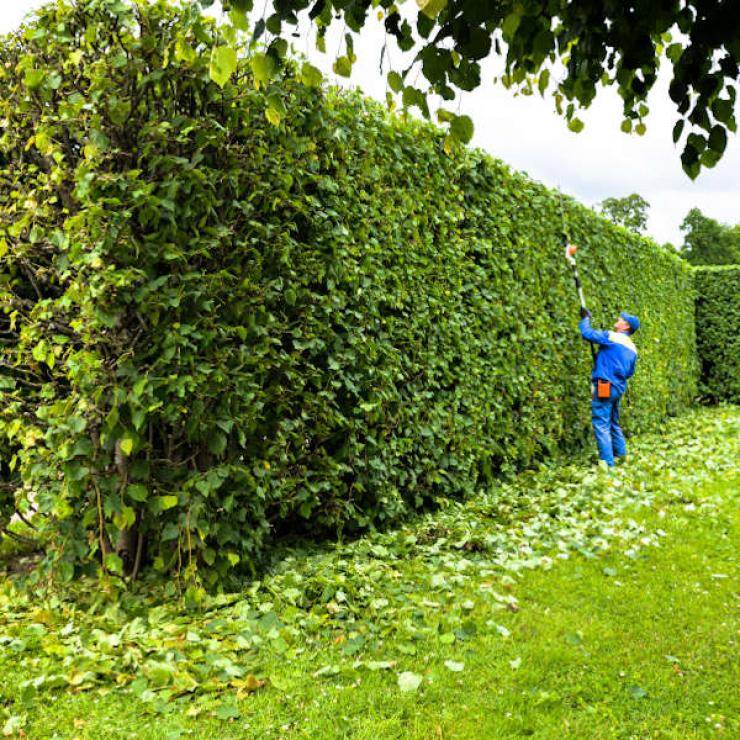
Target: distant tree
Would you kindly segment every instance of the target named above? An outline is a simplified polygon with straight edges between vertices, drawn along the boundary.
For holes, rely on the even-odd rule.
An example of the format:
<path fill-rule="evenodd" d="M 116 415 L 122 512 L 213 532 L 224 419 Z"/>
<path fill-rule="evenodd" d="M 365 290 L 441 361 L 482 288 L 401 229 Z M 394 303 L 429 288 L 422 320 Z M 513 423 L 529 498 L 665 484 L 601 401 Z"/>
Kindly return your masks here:
<path fill-rule="evenodd" d="M 680 228 L 685 234 L 681 255 L 693 264 L 740 264 L 740 224 L 733 226 L 726 225 L 706 216 L 697 208 L 692 208 L 683 221 Z"/>
<path fill-rule="evenodd" d="M 599 205 L 600 212 L 614 223 L 622 226 L 638 234 L 644 233 L 647 225 L 647 212 L 650 206 L 648 202 L 638 194 L 634 193 L 622 198 L 605 198 Z"/>

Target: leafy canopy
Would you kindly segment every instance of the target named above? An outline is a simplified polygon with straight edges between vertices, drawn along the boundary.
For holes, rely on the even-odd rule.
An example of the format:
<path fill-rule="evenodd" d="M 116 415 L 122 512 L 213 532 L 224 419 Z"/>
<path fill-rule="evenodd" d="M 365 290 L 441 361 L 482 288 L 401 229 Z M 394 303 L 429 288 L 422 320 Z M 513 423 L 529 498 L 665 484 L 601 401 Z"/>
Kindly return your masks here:
<path fill-rule="evenodd" d="M 706 216 L 697 208 L 692 208 L 687 215 L 681 225 L 681 230 L 685 233 L 684 242 L 681 253 L 690 263 L 697 265 L 707 265 L 740 264 L 740 224 L 733 226 L 726 225 Z"/>
<path fill-rule="evenodd" d="M 661 62 L 671 65 L 671 80 L 668 93 L 678 115 L 673 132 L 674 143 L 683 138 L 682 167 L 693 180 L 703 167 L 713 167 L 723 156 L 729 132 L 736 132 L 735 106 L 740 56 L 740 26 L 737 22 L 735 2 L 710 3 L 705 0 L 657 0 L 653 2 L 627 3 L 613 0 L 417 0 L 413 3 L 402 0 L 266 0 L 263 13 L 254 27 L 254 40 L 268 33 L 274 43 L 288 39 L 304 10 L 317 29 L 317 46 L 324 52 L 327 29 L 337 22 L 346 32 L 344 50 L 339 52 L 334 69 L 338 75 L 349 76 L 356 58 L 351 38 L 366 29 L 371 9 L 384 24 L 387 39 L 381 50 L 381 70 L 386 61 L 387 41 L 391 37 L 402 52 L 414 52 L 411 63 L 403 69 L 387 71 L 388 88 L 401 97 L 404 107 L 416 106 L 429 117 L 428 96 L 437 94 L 446 102 L 481 85 L 481 62 L 494 55 L 506 61 L 502 84 L 522 94 L 551 92 L 558 112 L 576 133 L 584 127 L 577 113 L 591 104 L 600 87 L 615 86 L 624 103 L 622 130 L 643 135 L 648 111 L 647 98 L 656 81 Z M 467 143 L 472 135 L 472 121 L 442 108 L 437 112 L 440 122 L 449 124 L 451 138 Z M 234 26 L 244 26 L 246 14 L 253 9 L 253 0 L 224 0 Z M 415 85 L 419 71 L 428 84 L 422 89 Z M 199 0 L 204 8 L 213 4 L 213 0 Z"/>
<path fill-rule="evenodd" d="M 604 199 L 599 205 L 600 212 L 614 223 L 622 226 L 636 233 L 644 233 L 647 225 L 647 212 L 650 206 L 648 202 L 638 194 L 634 193 L 622 198 L 613 197 Z"/>

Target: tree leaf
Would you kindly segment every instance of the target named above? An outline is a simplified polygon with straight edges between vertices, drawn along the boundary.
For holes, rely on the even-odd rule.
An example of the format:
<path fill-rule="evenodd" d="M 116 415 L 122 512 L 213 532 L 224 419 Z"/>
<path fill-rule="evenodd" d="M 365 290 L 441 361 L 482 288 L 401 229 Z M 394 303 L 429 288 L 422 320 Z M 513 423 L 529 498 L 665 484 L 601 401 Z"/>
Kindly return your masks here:
<path fill-rule="evenodd" d="M 211 78 L 218 86 L 223 88 L 237 67 L 237 60 L 236 51 L 232 48 L 228 46 L 219 46 L 212 49 L 209 72 Z"/>
<path fill-rule="evenodd" d="M 348 56 L 339 56 L 334 63 L 333 70 L 337 75 L 349 78 L 352 72 L 352 63 Z"/>
<path fill-rule="evenodd" d="M 447 6 L 447 0 L 416 0 L 418 6 L 421 12 L 422 13 L 429 18 L 433 19 Z"/>
<path fill-rule="evenodd" d="M 394 71 L 390 71 L 387 76 L 388 84 L 391 90 L 396 93 L 400 93 L 403 88 L 403 81 L 401 76 L 398 72 Z"/>
<path fill-rule="evenodd" d="M 317 67 L 305 61 L 301 68 L 301 79 L 304 85 L 311 87 L 319 87 L 323 81 L 323 74 Z"/>
<path fill-rule="evenodd" d="M 472 138 L 474 131 L 474 126 L 471 118 L 466 115 L 458 115 L 453 118 L 450 127 L 450 131 L 453 137 L 462 144 L 468 144 Z"/>
<path fill-rule="evenodd" d="M 251 66 L 254 78 L 255 88 L 266 87 L 272 78 L 275 72 L 275 60 L 270 56 L 260 52 L 253 55 L 251 61 Z"/>

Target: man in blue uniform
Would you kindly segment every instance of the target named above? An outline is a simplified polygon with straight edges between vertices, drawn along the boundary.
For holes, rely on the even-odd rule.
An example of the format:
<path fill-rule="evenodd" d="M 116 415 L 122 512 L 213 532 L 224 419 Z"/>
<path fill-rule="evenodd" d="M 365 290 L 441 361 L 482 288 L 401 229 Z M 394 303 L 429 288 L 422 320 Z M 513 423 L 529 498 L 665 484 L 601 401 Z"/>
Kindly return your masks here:
<path fill-rule="evenodd" d="M 630 337 L 639 329 L 640 323 L 637 317 L 622 311 L 614 326 L 613 331 L 597 330 L 591 327 L 591 314 L 585 307 L 581 311 L 582 318 L 579 327 L 582 337 L 586 340 L 599 346 L 592 374 L 592 423 L 600 458 L 610 467 L 614 465 L 615 457 L 624 457 L 627 451 L 625 439 L 619 424 L 619 412 L 620 400 L 626 389 L 628 379 L 634 375 L 637 357 L 637 349 Z"/>

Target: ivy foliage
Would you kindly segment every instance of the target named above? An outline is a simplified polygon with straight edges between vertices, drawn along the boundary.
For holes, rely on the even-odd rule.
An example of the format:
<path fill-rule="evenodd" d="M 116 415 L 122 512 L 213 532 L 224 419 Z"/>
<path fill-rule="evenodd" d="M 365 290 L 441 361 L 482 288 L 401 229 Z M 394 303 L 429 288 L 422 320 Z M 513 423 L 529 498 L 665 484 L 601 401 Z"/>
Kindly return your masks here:
<path fill-rule="evenodd" d="M 286 62 L 279 87 L 260 82 L 264 55 L 243 59 L 214 83 L 211 67 L 231 68 L 218 29 L 190 5 L 93 0 L 77 5 L 62 0 L 0 45 L 0 438 L 4 496 L 22 511 L 35 505 L 55 537 L 49 551 L 63 579 L 83 569 L 136 574 L 145 563 L 162 572 L 176 571 L 212 586 L 257 559 L 274 534 L 354 531 L 391 521 L 436 499 L 469 495 L 495 477 L 532 464 L 559 449 L 576 449 L 588 436 L 589 354 L 576 329 L 578 303 L 559 242 L 563 221 L 580 249 L 584 284 L 597 321 L 610 325 L 621 308 L 641 316 L 640 366 L 626 420 L 629 431 L 646 429 L 683 408 L 694 395 L 695 363 L 690 269 L 682 260 L 475 151 L 444 152 L 445 134 L 428 125 L 391 119 L 376 103 L 315 87 L 302 70 Z"/>
<path fill-rule="evenodd" d="M 697 345 L 701 366 L 699 391 L 709 399 L 730 401 L 736 403 L 740 402 L 740 265 L 727 266 L 704 266 L 695 268 L 695 282 L 697 291 L 696 318 Z"/>
<path fill-rule="evenodd" d="M 668 94 L 679 115 L 673 130 L 673 142 L 683 140 L 682 167 L 693 180 L 703 167 L 712 167 L 723 157 L 729 133 L 737 130 L 735 99 L 740 70 L 740 34 L 735 3 L 695 0 L 630 3 L 598 0 L 475 0 L 317 0 L 274 0 L 265 3 L 254 33 L 256 38 L 266 31 L 285 41 L 305 10 L 317 29 L 318 49 L 325 51 L 325 35 L 332 23 L 341 23 L 347 31 L 345 49 L 334 65 L 338 75 L 349 76 L 356 57 L 351 36 L 366 29 L 369 15 L 376 12 L 385 25 L 386 42 L 381 53 L 381 68 L 390 37 L 402 52 L 414 52 L 411 63 L 401 70 L 390 69 L 387 76 L 389 88 L 400 95 L 405 107 L 415 106 L 429 117 L 428 95 L 439 95 L 445 102 L 481 85 L 481 60 L 494 55 L 506 60 L 502 84 L 524 94 L 552 92 L 558 113 L 567 120 L 569 129 L 578 132 L 585 126 L 576 114 L 590 105 L 601 87 L 614 86 L 624 103 L 622 131 L 645 134 L 648 96 L 656 81 L 661 63 L 672 67 Z M 440 122 L 450 122 L 450 137 L 467 144 L 473 131 L 471 119 L 440 109 Z M 254 0 L 225 0 L 235 24 L 254 8 Z M 428 83 L 427 90 L 416 86 L 419 72 Z M 198 0 L 203 7 L 212 5 L 214 0 Z"/>

